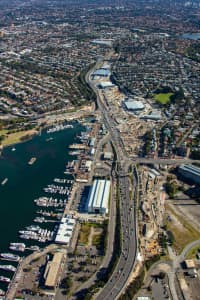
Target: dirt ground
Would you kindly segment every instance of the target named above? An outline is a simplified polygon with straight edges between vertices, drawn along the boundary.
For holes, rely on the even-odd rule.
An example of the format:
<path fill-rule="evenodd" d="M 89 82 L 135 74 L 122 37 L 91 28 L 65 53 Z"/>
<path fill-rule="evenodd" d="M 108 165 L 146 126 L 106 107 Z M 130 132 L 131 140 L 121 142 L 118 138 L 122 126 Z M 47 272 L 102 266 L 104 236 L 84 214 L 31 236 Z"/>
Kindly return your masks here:
<path fill-rule="evenodd" d="M 166 212 L 165 217 L 166 221 L 167 229 L 172 232 L 173 235 L 175 240 L 174 241 L 173 246 L 177 252 L 178 253 L 180 253 L 187 244 L 195 240 L 199 239 L 200 235 L 199 231 L 195 225 L 194 224 L 194 215 L 192 219 L 191 220 L 192 215 L 189 215 L 186 204 L 185 213 L 180 210 L 179 209 L 177 205 L 171 200 L 167 200 L 166 207 Z"/>
<path fill-rule="evenodd" d="M 175 210 L 180 213 L 188 220 L 186 221 L 192 222 L 193 226 L 199 231 L 200 231 L 200 221 L 199 223 L 200 217 L 200 204 L 198 204 L 195 200 L 189 199 L 182 199 L 180 200 L 175 200 L 170 203 L 172 203 Z"/>

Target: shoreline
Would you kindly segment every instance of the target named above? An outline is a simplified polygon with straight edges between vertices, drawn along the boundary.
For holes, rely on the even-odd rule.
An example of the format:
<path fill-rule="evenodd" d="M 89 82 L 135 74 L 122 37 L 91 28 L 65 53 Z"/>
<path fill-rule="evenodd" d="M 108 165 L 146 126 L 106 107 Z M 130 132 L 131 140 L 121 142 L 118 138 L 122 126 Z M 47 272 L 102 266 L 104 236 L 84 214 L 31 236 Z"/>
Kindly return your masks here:
<path fill-rule="evenodd" d="M 31 136 L 27 137 L 28 138 L 17 142 L 15 142 L 8 144 L 4 145 L 0 145 L 0 156 L 1 156 L 4 149 L 9 147 L 14 146 L 18 144 L 21 144 L 31 140 L 31 139 L 40 133 L 40 131 L 36 130 L 32 130 L 35 131 L 31 134 L 29 135 Z M 25 134 L 24 137 L 26 136 Z"/>
<path fill-rule="evenodd" d="M 19 144 L 29 141 L 34 137 L 39 134 L 42 130 L 51 126 L 54 126 L 56 123 L 69 122 L 69 123 L 75 120 L 78 120 L 78 118 L 80 123 L 80 119 L 83 119 L 89 116 L 93 115 L 93 112 L 89 111 L 81 110 L 83 111 L 79 111 L 78 113 L 78 115 L 76 111 L 75 113 L 76 115 L 68 115 L 68 120 L 66 117 L 61 119 L 58 119 L 60 118 L 50 121 L 52 122 L 46 121 L 50 123 L 48 123 L 42 126 L 43 127 L 39 126 L 42 124 L 38 124 L 39 128 L 38 130 L 34 129 L 32 129 L 34 132 L 31 136 L 24 140 L 12 143 L 5 145 L 0 144 L 0 156 L 2 155 L 3 149 L 9 147 Z"/>
<path fill-rule="evenodd" d="M 74 143 L 77 138 L 77 133 L 79 136 L 82 129 L 82 124 L 79 122 L 75 123 L 74 129 L 70 130 L 68 128 L 66 132 L 69 132 L 69 137 L 66 141 L 66 135 L 65 130 L 58 134 L 59 138 L 54 141 L 55 146 L 51 144 L 49 146 L 46 142 L 46 130 L 43 126 L 42 134 L 44 134 L 44 139 L 40 139 L 39 134 L 34 138 L 38 140 L 39 146 L 38 144 L 34 151 L 37 151 L 38 147 L 41 148 L 41 144 L 42 142 L 47 149 L 43 154 L 42 159 L 37 167 L 40 165 L 47 167 L 51 165 L 52 153 L 57 155 L 59 161 L 57 162 L 54 161 L 55 168 L 50 167 L 49 169 L 43 172 L 45 168 L 41 167 L 35 174 L 34 169 L 26 167 L 25 170 L 22 165 L 22 169 L 24 172 L 26 180 L 20 183 L 24 190 L 13 191 L 12 193 L 14 194 L 16 199 L 20 199 L 20 203 L 26 204 L 22 206 L 25 213 L 23 215 L 27 217 L 23 219 L 24 224 L 24 228 L 32 223 L 31 220 L 33 220 L 36 215 L 36 209 L 35 205 L 31 199 L 36 199 L 39 195 L 35 193 L 35 188 L 31 182 L 32 180 L 36 183 L 35 178 L 39 183 L 39 189 L 37 186 L 37 189 L 41 195 L 44 193 L 43 188 L 48 184 L 52 182 L 53 178 L 57 177 L 64 178 L 63 172 L 65 168 L 66 161 L 72 159 L 68 155 L 68 151 L 66 151 L 65 142 L 68 148 L 70 144 Z M 8 237 L 4 243 L 2 251 L 6 252 L 10 241 L 21 242 L 20 238 L 18 235 L 18 230 L 23 229 L 21 225 L 17 226 L 18 221 L 15 220 L 13 228 L 17 228 L 17 232 L 13 237 L 10 233 Z M 27 148 L 27 146 L 21 146 L 19 150 L 19 155 L 17 155 L 17 159 L 21 159 L 20 157 L 27 153 L 27 149 L 32 153 L 32 148 Z M 14 203 L 18 207 L 18 201 L 14 200 L 12 196 L 5 194 L 6 198 L 12 200 L 11 204 Z M 44 224 L 44 227 L 52 231 L 52 223 Z M 56 147 L 55 152 L 51 152 L 48 148 L 52 148 Z M 46 250 L 46 243 L 43 247 L 43 244 L 40 246 Z M 29 258 L 30 254 L 28 253 L 24 255 Z M 14 172 L 16 179 L 18 176 L 16 172 Z M 7 190 L 6 189 L 2 189 L 2 193 Z M 41 175 L 42 172 L 46 174 L 45 176 Z M 17 161 L 16 166 L 20 166 Z M 20 195 L 17 198 L 17 192 Z M 10 156 L 13 155 L 8 151 Z M 24 196 L 28 193 L 28 197 Z M 30 242 L 33 244 L 38 242 Z M 42 181 L 38 178 L 41 177 Z M 28 206 L 33 208 L 29 209 Z M 29 177 L 33 175 L 35 177 Z M 27 201 L 27 198 L 31 200 Z M 40 132 L 38 130 L 37 134 Z M 13 211 L 15 210 L 13 206 Z M 4 215 L 8 212 L 6 211 Z M 42 163 L 45 161 L 45 164 Z M 30 185 L 31 191 L 29 188 Z M 27 203 L 31 203 L 28 205 Z"/>

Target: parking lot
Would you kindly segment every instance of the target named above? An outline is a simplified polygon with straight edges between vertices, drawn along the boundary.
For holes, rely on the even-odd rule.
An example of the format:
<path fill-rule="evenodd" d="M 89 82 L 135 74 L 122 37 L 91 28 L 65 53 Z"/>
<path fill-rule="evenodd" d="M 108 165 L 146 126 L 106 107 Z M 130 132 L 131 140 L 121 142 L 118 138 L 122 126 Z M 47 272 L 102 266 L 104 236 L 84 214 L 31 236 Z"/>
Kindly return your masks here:
<path fill-rule="evenodd" d="M 200 300 L 200 281 L 199 277 L 195 278 L 191 278 L 190 276 L 185 276 L 185 279 L 187 284 L 189 288 L 190 293 L 192 296 L 192 300 Z"/>

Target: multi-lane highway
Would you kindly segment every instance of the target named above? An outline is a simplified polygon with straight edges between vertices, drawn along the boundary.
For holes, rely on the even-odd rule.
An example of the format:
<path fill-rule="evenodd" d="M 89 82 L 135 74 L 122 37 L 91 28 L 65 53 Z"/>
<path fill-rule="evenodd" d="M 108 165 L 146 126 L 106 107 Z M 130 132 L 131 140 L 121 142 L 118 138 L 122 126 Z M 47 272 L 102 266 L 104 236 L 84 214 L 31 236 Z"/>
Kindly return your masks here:
<path fill-rule="evenodd" d="M 121 254 L 117 265 L 111 277 L 107 283 L 96 297 L 97 300 L 108 300 L 112 300 L 117 299 L 124 289 L 134 266 L 137 250 L 136 224 L 135 217 L 135 204 L 133 200 L 134 199 L 130 200 L 129 186 L 129 179 L 127 175 L 130 163 L 127 163 L 127 158 L 125 155 L 124 147 L 118 132 L 116 128 L 115 123 L 106 107 L 103 102 L 100 95 L 98 90 L 92 81 L 89 73 L 86 78 L 87 82 L 96 93 L 97 97 L 97 103 L 102 115 L 103 122 L 106 127 L 108 131 L 117 155 L 118 165 L 118 178 L 120 210 L 120 218 L 121 232 L 118 233 L 121 234 Z M 137 197 L 137 183 L 135 186 L 135 197 Z M 138 181 L 136 177 L 135 182 Z"/>
<path fill-rule="evenodd" d="M 135 158 L 131 159 L 132 162 L 136 164 L 138 163 L 143 164 L 152 164 L 169 165 L 178 165 L 185 164 L 200 163 L 200 160 L 195 160 L 187 158 L 175 158 L 171 159 L 167 158 L 143 158 L 137 157 L 139 158 Z M 127 160 L 130 161 L 130 159 Z"/>
<path fill-rule="evenodd" d="M 119 177 L 120 214 L 121 228 L 122 246 L 121 244 L 122 251 L 117 265 L 109 281 L 104 287 L 96 298 L 97 300 L 106 299 L 117 299 L 124 289 L 128 280 L 134 264 L 137 250 L 136 234 L 135 225 L 135 213 L 134 204 L 130 202 L 129 188 L 129 184 L 127 176 L 123 176 L 123 171 L 121 171 Z"/>
<path fill-rule="evenodd" d="M 129 166 L 139 163 L 150 164 L 171 164 L 178 165 L 184 163 L 193 163 L 193 161 L 188 159 L 184 159 L 140 158 L 131 159 L 126 156 L 125 150 L 114 120 L 110 112 L 108 107 L 104 104 L 104 100 L 100 92 L 91 79 L 90 75 L 95 70 L 95 66 L 86 76 L 86 81 L 95 92 L 97 96 L 97 104 L 102 116 L 102 120 L 108 131 L 117 155 L 118 169 L 119 203 L 120 201 L 120 217 L 121 235 L 121 254 L 113 273 L 109 280 L 96 297 L 97 300 L 114 300 L 118 298 L 124 290 L 127 284 L 135 263 L 137 252 L 137 235 L 136 224 L 135 205 L 137 200 L 139 179 L 136 171 L 134 177 L 134 195 L 133 199 L 130 200 L 128 170 Z"/>
<path fill-rule="evenodd" d="M 124 159 L 124 162 L 126 162 L 126 164 L 133 165 L 141 164 L 150 165 L 168 165 L 179 166 L 183 164 L 196 164 L 196 163 L 200 164 L 200 160 L 195 160 L 187 158 L 176 158 L 172 159 L 168 158 L 143 158 L 137 157 L 139 158 L 130 158 Z M 115 161 L 115 162 L 120 164 L 122 162 L 119 160 Z"/>

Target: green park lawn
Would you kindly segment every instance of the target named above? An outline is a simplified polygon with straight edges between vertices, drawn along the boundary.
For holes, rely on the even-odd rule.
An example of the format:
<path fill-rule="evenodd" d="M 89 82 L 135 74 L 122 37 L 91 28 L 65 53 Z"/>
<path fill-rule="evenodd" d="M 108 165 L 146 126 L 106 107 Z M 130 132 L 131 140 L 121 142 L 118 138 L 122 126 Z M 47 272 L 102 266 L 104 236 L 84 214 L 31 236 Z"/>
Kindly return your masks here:
<path fill-rule="evenodd" d="M 156 94 L 155 93 L 154 98 L 156 101 L 157 102 L 163 105 L 164 105 L 170 102 L 171 101 L 170 98 L 173 94 L 174 93 L 159 93 L 161 94 Z"/>
<path fill-rule="evenodd" d="M 7 130 L 1 130 L 0 132 L 0 136 L 5 136 L 5 138 L 3 139 L 1 144 L 4 146 L 8 146 L 14 144 L 16 144 L 23 141 L 23 138 L 30 136 L 30 137 L 36 133 L 36 130 L 32 129 L 33 130 L 26 130 L 13 133 L 9 133 L 9 131 Z"/>

